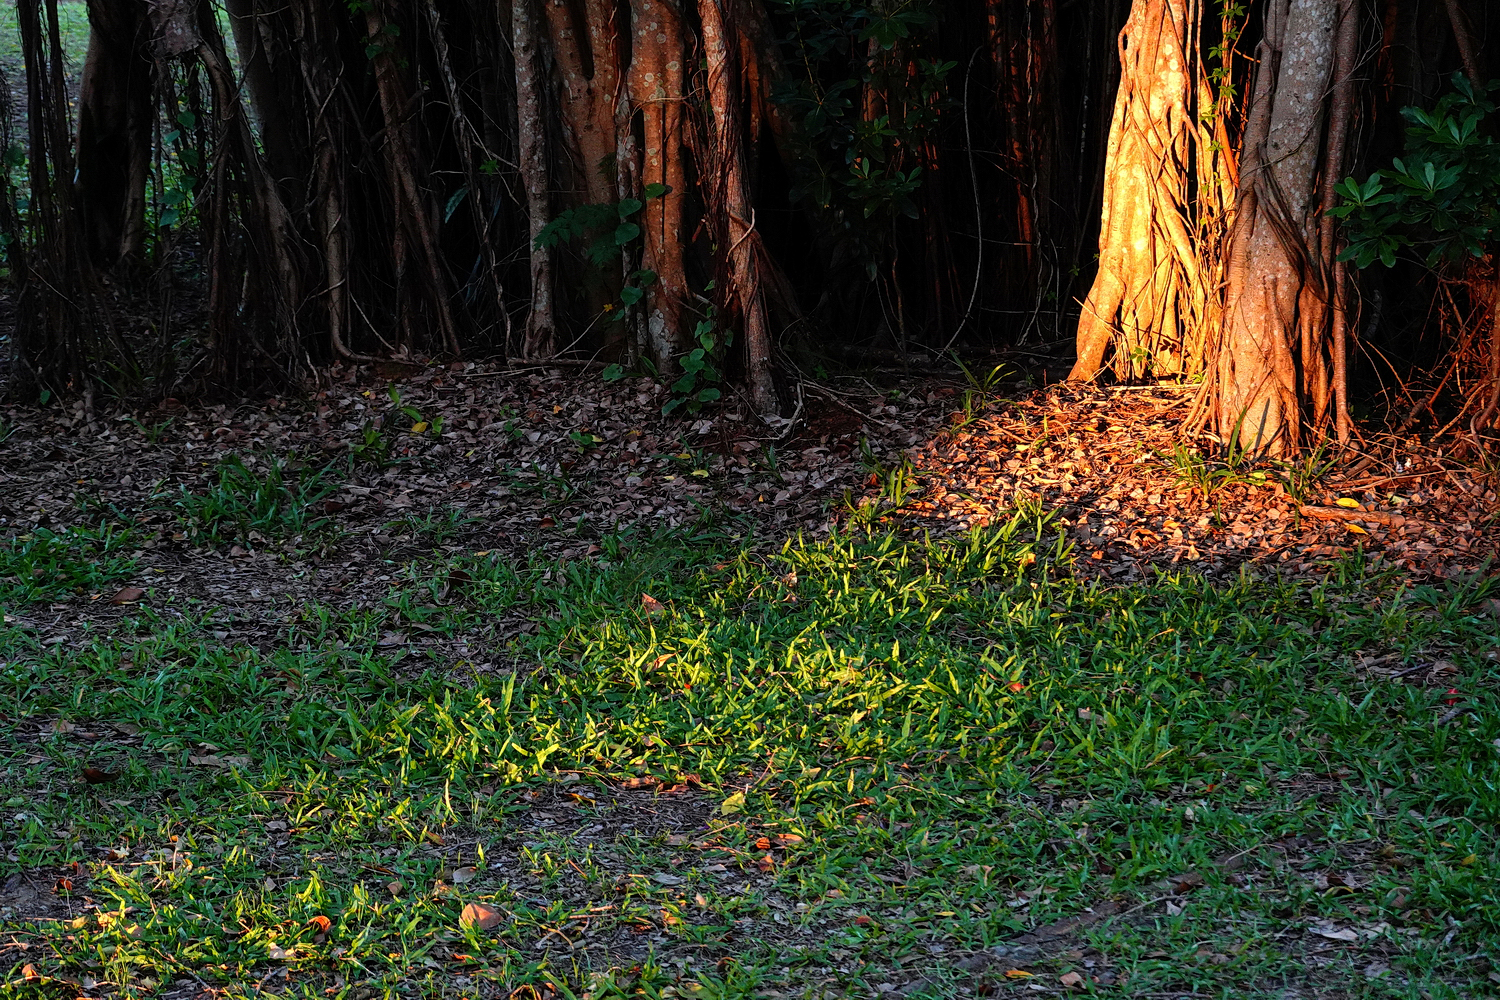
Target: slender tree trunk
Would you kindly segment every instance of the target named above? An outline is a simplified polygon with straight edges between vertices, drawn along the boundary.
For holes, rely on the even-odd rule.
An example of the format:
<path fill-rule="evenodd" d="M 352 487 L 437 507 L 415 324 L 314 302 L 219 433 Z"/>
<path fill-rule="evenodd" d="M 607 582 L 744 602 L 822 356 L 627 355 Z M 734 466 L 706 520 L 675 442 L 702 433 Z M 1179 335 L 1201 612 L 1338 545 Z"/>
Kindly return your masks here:
<path fill-rule="evenodd" d="M 706 67 L 709 128 L 713 151 L 705 151 L 700 168 L 714 176 L 709 208 L 723 213 L 722 239 L 727 240 L 731 282 L 745 334 L 749 386 L 756 409 L 763 414 L 776 414 L 779 410 L 775 382 L 768 314 L 760 273 L 762 250 L 747 186 L 743 134 L 739 111 L 741 103 L 739 76 L 725 28 L 722 0 L 698 0 Z"/>
<path fill-rule="evenodd" d="M 1320 310 L 1322 295 L 1305 295 L 1310 280 L 1317 281 L 1308 264 L 1318 257 L 1318 171 L 1323 164 L 1327 100 L 1336 62 L 1340 0 L 1274 0 L 1268 14 L 1255 92 L 1250 107 L 1240 198 L 1228 282 L 1228 314 L 1218 364 L 1216 423 L 1221 440 L 1236 440 L 1248 451 L 1282 455 L 1300 446 L 1303 393 L 1296 353 L 1317 367 L 1304 332 L 1321 328 Z"/>
<path fill-rule="evenodd" d="M 550 220 L 549 177 L 545 125 L 543 119 L 543 84 L 538 47 L 538 26 L 531 0 L 516 0 L 511 4 L 512 36 L 517 96 L 518 153 L 521 176 L 526 198 L 530 244 L 531 306 L 525 330 L 521 356 L 529 358 L 549 357 L 555 350 L 556 337 L 552 290 L 550 250 L 536 246 L 535 238 Z"/>
<path fill-rule="evenodd" d="M 662 184 L 668 193 L 647 201 L 643 210 L 644 247 L 641 264 L 657 276 L 647 295 L 646 330 L 650 353 L 661 372 L 675 371 L 675 355 L 683 348 L 682 304 L 687 297 L 683 229 L 685 181 L 682 110 L 685 50 L 681 16 L 674 0 L 630 0 L 633 47 L 628 87 L 631 104 L 642 113 L 641 185 Z"/>
<path fill-rule="evenodd" d="M 80 88 L 77 151 L 77 186 L 90 255 L 97 267 L 109 268 L 122 259 L 138 258 L 144 249 L 146 193 L 152 145 L 154 69 L 151 59 L 144 4 L 139 0 L 89 0 L 90 40 Z"/>

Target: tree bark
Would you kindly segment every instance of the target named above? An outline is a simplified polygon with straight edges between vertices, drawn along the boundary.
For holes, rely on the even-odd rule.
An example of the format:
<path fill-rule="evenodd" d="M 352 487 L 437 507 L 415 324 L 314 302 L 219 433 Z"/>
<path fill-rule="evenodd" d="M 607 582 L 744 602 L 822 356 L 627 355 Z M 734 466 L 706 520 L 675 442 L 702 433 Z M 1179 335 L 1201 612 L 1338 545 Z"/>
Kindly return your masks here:
<path fill-rule="evenodd" d="M 146 189 L 150 166 L 154 117 L 154 68 L 151 60 L 144 5 L 138 0 L 89 0 L 90 40 L 80 88 L 76 161 L 78 198 L 91 257 L 96 267 L 110 268 L 120 260 L 138 258 L 144 249 Z"/>
<path fill-rule="evenodd" d="M 720 239 L 726 241 L 731 283 L 745 335 L 749 386 L 754 407 L 762 414 L 775 415 L 779 411 L 767 307 L 760 276 L 762 249 L 747 185 L 743 134 L 739 111 L 741 96 L 720 0 L 698 0 L 706 67 L 709 133 L 713 148 L 699 167 L 712 178 L 709 209 L 723 214 Z"/>
<path fill-rule="evenodd" d="M 633 49 L 627 90 L 633 107 L 641 112 L 641 185 L 662 184 L 668 189 L 664 196 L 647 200 L 643 212 L 643 267 L 655 273 L 658 279 L 648 289 L 645 325 L 649 352 L 661 372 L 675 371 L 676 356 L 683 346 L 682 305 L 687 296 L 682 233 L 685 190 L 682 106 L 685 50 L 680 12 L 673 0 L 630 0 Z"/>
<path fill-rule="evenodd" d="M 1084 306 L 1077 333 L 1077 360 L 1068 378 L 1087 381 L 1097 377 L 1112 346 L 1116 373 L 1123 378 L 1191 370 L 1200 362 L 1184 341 L 1209 318 L 1211 292 L 1197 230 L 1199 216 L 1216 196 L 1212 186 L 1193 182 L 1194 161 L 1215 160 L 1214 148 L 1199 135 L 1195 111 L 1201 98 L 1198 77 L 1195 0 L 1136 0 L 1119 40 L 1121 79 L 1109 136 L 1099 246 L 1099 271 Z"/>
<path fill-rule="evenodd" d="M 536 245 L 536 237 L 550 220 L 551 212 L 548 188 L 550 175 L 546 147 L 546 133 L 543 117 L 543 78 L 539 70 L 538 26 L 531 0 L 515 0 L 511 5 L 512 35 L 517 96 L 517 130 L 519 166 L 526 199 L 530 253 L 531 306 L 525 330 L 521 354 L 527 358 L 549 357 L 555 351 L 556 337 L 553 303 L 550 250 Z"/>
<path fill-rule="evenodd" d="M 1228 279 L 1228 313 L 1218 364 L 1216 427 L 1222 441 L 1235 441 L 1249 453 L 1285 454 L 1300 446 L 1303 390 L 1295 351 L 1308 349 L 1301 332 L 1320 328 L 1321 317 L 1305 315 L 1319 310 L 1323 296 L 1303 294 L 1317 279 L 1311 264 L 1318 256 L 1317 178 L 1324 156 L 1327 97 L 1335 68 L 1341 0 L 1275 0 L 1267 16 L 1265 39 L 1247 126 L 1246 155 Z"/>

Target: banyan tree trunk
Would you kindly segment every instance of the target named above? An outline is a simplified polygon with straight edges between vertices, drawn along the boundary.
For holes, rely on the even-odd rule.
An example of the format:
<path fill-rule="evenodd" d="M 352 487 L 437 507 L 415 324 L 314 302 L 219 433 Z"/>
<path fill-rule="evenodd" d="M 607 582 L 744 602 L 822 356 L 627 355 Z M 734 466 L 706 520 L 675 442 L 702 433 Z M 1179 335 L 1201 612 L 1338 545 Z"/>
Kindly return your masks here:
<path fill-rule="evenodd" d="M 707 132 L 711 148 L 700 151 L 700 169 L 705 175 L 708 209 L 722 218 L 717 236 L 727 247 L 729 282 L 745 335 L 749 386 L 755 407 L 760 413 L 775 415 L 779 408 L 775 382 L 767 305 L 761 279 L 763 250 L 754 222 L 746 176 L 745 141 L 739 108 L 742 104 L 736 55 L 726 34 L 723 0 L 698 0 L 707 80 Z"/>
<path fill-rule="evenodd" d="M 644 246 L 641 265 L 658 276 L 648 289 L 645 325 L 649 352 L 661 372 L 673 371 L 683 343 L 682 308 L 688 293 L 684 257 L 683 221 L 686 189 L 683 136 L 684 63 L 686 54 L 681 13 L 674 0 L 631 0 L 632 56 L 627 85 L 630 102 L 641 114 L 640 182 L 644 186 L 661 183 L 668 191 L 661 197 L 647 200 L 643 212 Z"/>
<path fill-rule="evenodd" d="M 1086 381 L 1097 377 L 1111 348 L 1116 375 L 1125 378 L 1198 371 L 1203 365 L 1201 338 L 1205 326 L 1217 319 L 1214 234 L 1224 211 L 1225 152 L 1217 134 L 1205 134 L 1198 110 L 1214 106 L 1198 58 L 1198 0 L 1136 0 L 1118 43 L 1122 70 L 1109 138 L 1099 248 L 1099 271 L 1083 308 L 1077 335 L 1077 359 L 1069 378 Z"/>
<path fill-rule="evenodd" d="M 80 88 L 76 158 L 78 199 L 91 257 L 96 267 L 109 268 L 123 258 L 139 258 L 145 245 L 146 187 L 151 161 L 154 102 L 154 73 L 145 21 L 145 6 L 138 0 L 89 0 L 90 41 Z"/>
<path fill-rule="evenodd" d="M 1297 448 L 1305 437 L 1304 425 L 1316 428 L 1328 418 L 1331 368 L 1342 369 L 1341 358 L 1329 364 L 1332 318 L 1342 322 L 1341 310 L 1330 309 L 1331 291 L 1339 286 L 1333 266 L 1331 230 L 1324 230 L 1323 215 L 1333 188 L 1319 180 L 1339 174 L 1348 133 L 1349 75 L 1353 70 L 1355 4 L 1350 0 L 1271 0 L 1246 125 L 1238 206 L 1227 275 L 1227 313 L 1215 371 L 1213 418 L 1219 437 L 1254 453 L 1283 454 Z"/>

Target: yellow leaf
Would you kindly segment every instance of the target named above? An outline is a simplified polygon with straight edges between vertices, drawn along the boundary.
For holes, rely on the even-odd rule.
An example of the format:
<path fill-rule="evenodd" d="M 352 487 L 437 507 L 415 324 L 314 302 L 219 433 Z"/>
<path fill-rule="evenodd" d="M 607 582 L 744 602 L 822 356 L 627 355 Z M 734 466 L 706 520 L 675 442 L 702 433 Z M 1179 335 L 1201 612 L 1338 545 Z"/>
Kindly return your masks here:
<path fill-rule="evenodd" d="M 1460 865 L 1467 866 L 1475 864 L 1478 859 L 1477 854 L 1470 854 L 1460 861 Z"/>
<path fill-rule="evenodd" d="M 1350 523 L 1346 525 L 1347 530 L 1353 533 L 1363 535 L 1367 535 L 1368 531 L 1364 528 L 1356 524 Z"/>
<path fill-rule="evenodd" d="M 1351 498 L 1339 498 L 1334 501 L 1338 506 L 1350 509 L 1360 509 L 1360 505 L 1358 501 Z"/>
<path fill-rule="evenodd" d="M 416 434 L 424 433 L 428 428 L 429 424 L 425 421 L 418 421 L 412 425 L 411 433 Z"/>
<path fill-rule="evenodd" d="M 705 478 L 709 476 L 709 472 L 704 469 L 694 469 L 691 474 L 696 477 Z"/>
<path fill-rule="evenodd" d="M 728 815 L 743 811 L 745 800 L 745 796 L 743 792 L 736 792 L 724 800 L 719 811 L 721 815 Z"/>

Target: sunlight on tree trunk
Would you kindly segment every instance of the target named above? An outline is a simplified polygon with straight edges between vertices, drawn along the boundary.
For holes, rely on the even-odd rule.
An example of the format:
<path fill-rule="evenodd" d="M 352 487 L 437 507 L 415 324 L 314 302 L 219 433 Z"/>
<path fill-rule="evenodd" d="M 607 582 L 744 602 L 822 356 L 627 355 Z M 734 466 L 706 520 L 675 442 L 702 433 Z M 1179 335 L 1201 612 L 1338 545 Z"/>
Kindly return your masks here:
<path fill-rule="evenodd" d="M 1068 378 L 1087 381 L 1097 376 L 1111 347 L 1115 372 L 1121 378 L 1198 372 L 1203 366 L 1204 332 L 1218 319 L 1217 250 L 1228 191 L 1224 144 L 1212 131 L 1214 119 L 1200 123 L 1200 112 L 1216 106 L 1197 56 L 1198 9 L 1195 0 L 1137 0 L 1119 42 L 1122 73 L 1109 140 L 1099 244 L 1099 271 L 1082 311 L 1077 336 L 1077 360 Z"/>
<path fill-rule="evenodd" d="M 1228 273 L 1226 327 L 1218 359 L 1215 426 L 1221 441 L 1235 441 L 1252 453 L 1285 454 L 1297 448 L 1302 440 L 1302 389 L 1319 386 L 1308 398 L 1315 411 L 1326 398 L 1326 365 L 1323 354 L 1327 299 L 1321 281 L 1331 270 L 1321 268 L 1319 169 L 1324 166 L 1328 96 L 1334 81 L 1341 0 L 1274 0 L 1269 9 L 1246 131 L 1239 200 Z"/>

